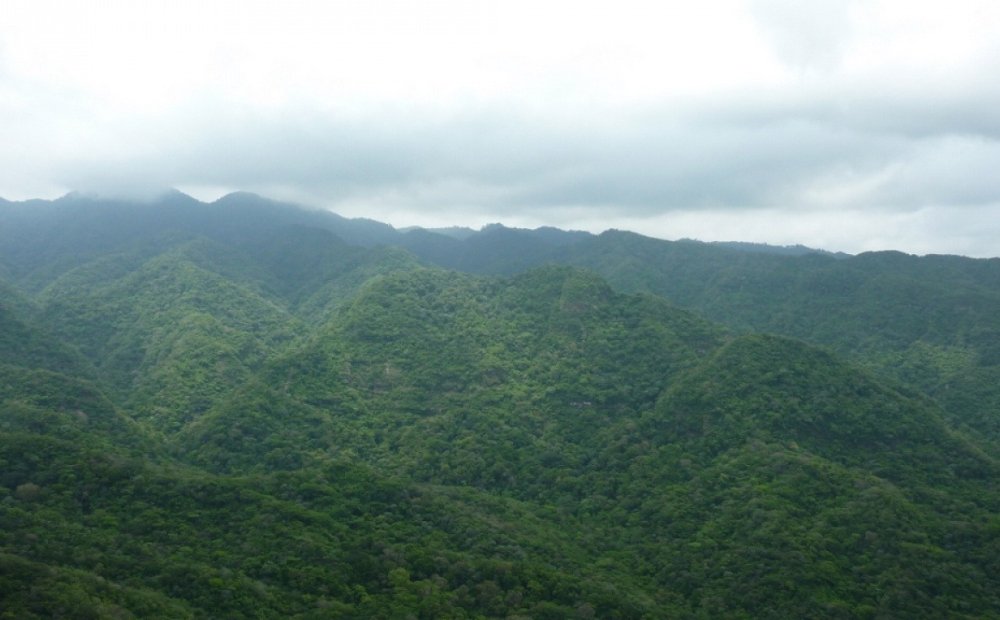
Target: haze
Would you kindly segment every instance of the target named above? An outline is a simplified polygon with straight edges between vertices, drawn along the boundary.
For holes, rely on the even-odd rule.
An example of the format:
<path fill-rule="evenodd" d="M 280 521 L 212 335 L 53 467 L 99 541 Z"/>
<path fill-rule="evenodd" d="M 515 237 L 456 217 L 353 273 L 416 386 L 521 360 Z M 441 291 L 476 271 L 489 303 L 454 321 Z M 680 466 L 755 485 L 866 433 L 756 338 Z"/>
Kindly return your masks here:
<path fill-rule="evenodd" d="M 497 220 L 512 226 L 550 225 L 595 231 L 618 227 L 658 237 L 793 243 L 849 252 L 877 249 L 1000 256 L 1000 39 L 1000 4 L 988 1 L 930 2 L 543 2 L 59 2 L 6 0 L 0 25 L 0 196 L 12 200 L 56 197 L 72 190 L 130 196 L 174 187 L 205 200 L 241 189 L 401 226 L 480 225 Z"/>

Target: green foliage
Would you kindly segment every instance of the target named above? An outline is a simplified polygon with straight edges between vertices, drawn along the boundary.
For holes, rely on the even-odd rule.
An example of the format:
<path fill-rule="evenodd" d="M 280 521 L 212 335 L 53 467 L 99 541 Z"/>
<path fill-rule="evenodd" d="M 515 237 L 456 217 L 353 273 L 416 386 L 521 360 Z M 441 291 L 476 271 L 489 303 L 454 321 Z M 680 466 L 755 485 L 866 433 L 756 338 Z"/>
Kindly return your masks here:
<path fill-rule="evenodd" d="M 6 299 L 0 298 L 0 363 L 17 365 L 35 368 L 44 368 L 60 372 L 84 376 L 92 374 L 93 370 L 79 353 L 42 329 L 19 317 L 11 307 L 16 305 L 16 301 L 8 305 Z"/>
<path fill-rule="evenodd" d="M 925 401 L 913 400 L 897 393 L 827 354 L 790 340 L 758 335 L 739 338 L 720 350 L 708 364 L 672 387 L 658 404 L 656 414 L 664 423 L 664 431 L 675 440 L 696 436 L 706 443 L 724 449 L 749 437 L 792 442 L 817 455 L 851 465 L 860 465 L 883 478 L 917 484 L 929 481 L 945 482 L 959 470 L 963 477 L 988 478 L 996 473 L 994 463 L 945 426 L 937 411 Z"/>
<path fill-rule="evenodd" d="M 550 265 L 501 279 L 424 268 L 401 249 L 350 246 L 330 232 L 354 231 L 368 243 L 395 238 L 387 227 L 296 210 L 241 194 L 208 206 L 175 194 L 145 208 L 70 198 L 33 213 L 20 205 L 0 214 L 0 260 L 14 285 L 0 290 L 0 617 L 342 618 L 847 618 L 1000 616 L 1000 470 L 990 444 L 1000 398 L 996 265 L 992 262 L 885 254 L 844 257 L 753 253 L 691 242 L 665 243 L 616 232 L 600 236 L 493 228 L 436 246 L 434 233 L 410 233 L 406 242 L 424 258 L 470 270 L 509 273 L 553 257 L 595 270 Z M 647 293 L 656 293 L 734 327 L 734 333 Z M 751 333 L 776 331 L 802 340 Z"/>
<path fill-rule="evenodd" d="M 6 620 L 38 619 L 64 617 L 81 618 L 195 618 L 190 606 L 150 589 L 123 586 L 87 571 L 53 566 L 27 560 L 15 555 L 0 553 L 0 591 L 3 595 L 0 617 Z"/>
<path fill-rule="evenodd" d="M 743 252 L 695 242 L 669 242 L 613 231 L 562 249 L 549 258 L 593 269 L 620 290 L 650 292 L 737 329 L 777 333 L 828 347 L 868 368 L 886 380 L 905 384 L 938 401 L 949 420 L 995 445 L 998 438 L 1000 366 L 1000 259 L 977 260 L 948 256 L 915 257 L 891 251 L 841 258 L 819 254 L 792 256 Z"/>
<path fill-rule="evenodd" d="M 117 391 L 127 396 L 135 415 L 164 430 L 173 430 L 207 410 L 218 398 L 245 382 L 271 352 L 290 343 L 301 326 L 278 305 L 233 282 L 187 261 L 183 245 L 179 250 L 151 259 L 122 275 L 107 272 L 101 265 L 85 265 L 80 273 L 73 271 L 48 287 L 40 297 L 46 321 L 58 327 L 56 331 L 97 362 L 99 371 Z M 96 266 L 102 275 L 90 273 Z"/>
<path fill-rule="evenodd" d="M 102 441 L 107 449 L 127 449 L 146 450 L 150 448 L 142 432 L 132 420 L 124 416 L 98 387 L 91 382 L 40 369 L 30 369 L 0 364 L 0 409 L 3 413 L 0 428 L 8 432 L 27 432 L 74 441 Z"/>

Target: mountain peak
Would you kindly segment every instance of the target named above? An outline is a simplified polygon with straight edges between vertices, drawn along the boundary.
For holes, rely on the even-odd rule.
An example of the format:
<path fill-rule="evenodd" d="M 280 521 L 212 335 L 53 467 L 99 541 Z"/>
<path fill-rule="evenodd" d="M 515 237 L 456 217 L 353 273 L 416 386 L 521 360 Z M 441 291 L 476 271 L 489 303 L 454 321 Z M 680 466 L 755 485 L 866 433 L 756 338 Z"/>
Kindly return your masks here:
<path fill-rule="evenodd" d="M 233 191 L 215 200 L 212 204 L 229 204 L 239 202 L 263 203 L 270 204 L 277 204 L 274 200 L 267 198 L 255 193 L 246 191 Z"/>

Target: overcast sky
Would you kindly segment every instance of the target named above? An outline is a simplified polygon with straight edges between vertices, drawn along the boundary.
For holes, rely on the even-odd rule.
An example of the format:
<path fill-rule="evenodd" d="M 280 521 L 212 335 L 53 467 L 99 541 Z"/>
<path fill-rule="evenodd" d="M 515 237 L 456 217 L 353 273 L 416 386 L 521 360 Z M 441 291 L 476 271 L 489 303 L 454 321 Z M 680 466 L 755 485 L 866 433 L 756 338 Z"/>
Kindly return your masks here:
<path fill-rule="evenodd" d="M 70 190 L 136 196 L 173 186 L 206 201 L 237 189 L 406 226 L 506 224 L 600 230 L 619 227 L 658 237 L 796 243 L 849 252 L 889 248 L 915 252 L 1000 256 L 1000 1 L 727 0 L 686 2 L 462 0 L 316 2 L 184 2 L 0 0 L 0 198 L 58 197 Z"/>

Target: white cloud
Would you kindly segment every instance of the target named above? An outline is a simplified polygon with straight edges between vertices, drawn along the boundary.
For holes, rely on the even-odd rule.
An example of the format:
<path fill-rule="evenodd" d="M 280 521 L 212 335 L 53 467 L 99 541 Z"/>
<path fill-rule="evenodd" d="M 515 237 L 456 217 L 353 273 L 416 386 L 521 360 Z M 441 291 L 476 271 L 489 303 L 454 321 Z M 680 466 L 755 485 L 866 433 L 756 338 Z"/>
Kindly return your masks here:
<path fill-rule="evenodd" d="M 956 223 L 947 251 L 984 253 L 980 221 L 1000 199 L 1000 186 L 992 172 L 1000 161 L 1000 87 L 993 78 L 1000 69 L 1000 5 L 987 1 L 923 2 L 825 0 L 807 4 L 776 0 L 676 2 L 373 1 L 303 2 L 74 2 L 9 0 L 0 29 L 0 195 L 15 199 L 76 189 L 111 191 L 176 185 L 205 193 L 242 188 L 374 217 L 454 218 L 457 224 L 499 220 L 588 226 L 682 222 L 686 230 L 760 234 L 784 243 L 799 234 L 854 249 L 874 244 L 934 248 L 918 223 L 949 212 Z"/>

